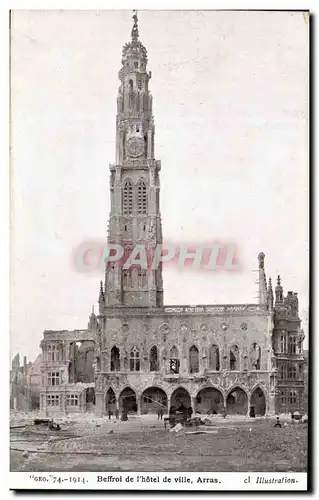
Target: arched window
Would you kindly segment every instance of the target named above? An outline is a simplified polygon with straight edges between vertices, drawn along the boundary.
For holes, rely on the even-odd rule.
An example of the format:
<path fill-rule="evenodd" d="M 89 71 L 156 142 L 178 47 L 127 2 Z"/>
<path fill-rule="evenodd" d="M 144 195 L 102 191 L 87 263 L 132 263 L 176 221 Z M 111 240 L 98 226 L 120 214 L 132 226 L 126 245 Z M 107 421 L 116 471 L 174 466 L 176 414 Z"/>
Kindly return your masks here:
<path fill-rule="evenodd" d="M 122 278 L 123 288 L 131 288 L 132 284 L 132 282 L 131 269 L 122 269 Z"/>
<path fill-rule="evenodd" d="M 132 90 L 133 90 L 133 88 L 134 84 L 132 79 L 130 79 L 129 82 L 129 89 Z"/>
<path fill-rule="evenodd" d="M 199 353 L 197 347 L 193 345 L 190 349 L 189 352 L 189 371 L 191 374 L 194 373 L 198 373 L 199 371 Z"/>
<path fill-rule="evenodd" d="M 180 363 L 178 350 L 175 346 L 171 348 L 170 353 L 170 372 L 174 374 L 178 374 L 179 372 L 180 367 Z"/>
<path fill-rule="evenodd" d="M 118 347 L 114 346 L 113 347 L 111 350 L 111 371 L 119 371 L 120 369 L 120 352 Z"/>
<path fill-rule="evenodd" d="M 131 350 L 130 357 L 130 371 L 134 371 L 139 372 L 140 370 L 140 355 L 139 350 L 135 347 Z"/>
<path fill-rule="evenodd" d="M 237 346 L 235 344 L 230 350 L 230 369 L 231 371 L 235 371 L 239 369 L 239 365 L 238 361 L 239 351 Z"/>
<path fill-rule="evenodd" d="M 146 185 L 144 179 L 140 179 L 137 190 L 137 208 L 138 214 L 147 214 L 147 190 Z"/>
<path fill-rule="evenodd" d="M 153 346 L 150 351 L 150 371 L 158 371 L 159 369 L 158 354 L 158 350 L 156 346 Z"/>
<path fill-rule="evenodd" d="M 138 276 L 138 282 L 139 288 L 146 288 L 147 286 L 147 270 L 139 268 L 137 272 Z"/>
<path fill-rule="evenodd" d="M 214 345 L 213 344 L 210 348 L 209 353 L 209 366 L 210 370 L 215 371 L 219 371 L 220 369 L 219 349 L 218 346 Z"/>
<path fill-rule="evenodd" d="M 124 184 L 123 193 L 123 214 L 126 215 L 131 215 L 133 211 L 133 191 L 132 184 L 130 180 L 126 180 Z"/>

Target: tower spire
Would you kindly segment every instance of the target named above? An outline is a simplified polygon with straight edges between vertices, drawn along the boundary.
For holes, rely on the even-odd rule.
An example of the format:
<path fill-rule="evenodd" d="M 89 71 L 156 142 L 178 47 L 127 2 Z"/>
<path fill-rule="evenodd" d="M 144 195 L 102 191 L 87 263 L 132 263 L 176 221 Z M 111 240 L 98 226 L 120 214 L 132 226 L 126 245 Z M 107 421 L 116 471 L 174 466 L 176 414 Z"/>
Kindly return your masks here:
<path fill-rule="evenodd" d="M 138 40 L 139 35 L 138 28 L 138 23 L 137 10 L 133 10 L 133 21 L 134 21 L 131 33 L 132 40 Z"/>
<path fill-rule="evenodd" d="M 267 302 L 267 285 L 265 272 L 264 267 L 264 262 L 265 254 L 261 251 L 258 255 L 259 267 L 258 265 L 259 277 L 259 304 L 264 306 Z"/>
<path fill-rule="evenodd" d="M 268 306 L 271 311 L 273 308 L 274 298 L 272 286 L 272 282 L 271 277 L 269 277 L 268 288 L 267 292 L 268 298 Z"/>
<path fill-rule="evenodd" d="M 283 301 L 283 288 L 281 284 L 281 278 L 279 274 L 278 273 L 277 280 L 277 285 L 275 289 L 275 293 L 276 297 L 275 305 L 278 305 L 282 303 Z"/>

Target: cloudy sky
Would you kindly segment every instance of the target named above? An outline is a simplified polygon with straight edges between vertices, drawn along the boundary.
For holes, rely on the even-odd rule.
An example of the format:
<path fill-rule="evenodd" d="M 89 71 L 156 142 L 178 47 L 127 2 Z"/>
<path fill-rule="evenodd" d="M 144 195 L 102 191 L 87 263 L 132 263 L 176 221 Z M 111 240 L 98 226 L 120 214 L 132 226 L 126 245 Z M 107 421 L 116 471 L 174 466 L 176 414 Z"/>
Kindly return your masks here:
<path fill-rule="evenodd" d="M 308 26 L 302 13 L 277 12 L 139 11 L 140 38 L 148 50 L 156 129 L 156 158 L 162 160 L 161 183 L 161 205 L 164 239 L 176 242 L 199 243 L 218 240 L 234 242 L 237 246 L 242 270 L 237 273 L 180 271 L 171 267 L 164 270 L 165 304 L 251 303 L 257 301 L 257 255 L 262 250 L 266 255 L 266 273 L 274 279 L 280 272 L 285 291 L 291 290 L 299 292 L 301 314 L 306 320 L 308 300 Z M 115 127 L 116 101 L 122 46 L 130 39 L 132 11 L 14 11 L 12 18 L 11 57 L 12 160 L 11 355 L 19 351 L 32 359 L 37 355 L 43 329 L 86 328 L 91 306 L 97 302 L 100 273 L 78 273 L 72 262 L 73 250 L 84 241 L 105 241 L 109 207 L 109 163 L 115 161 Z"/>

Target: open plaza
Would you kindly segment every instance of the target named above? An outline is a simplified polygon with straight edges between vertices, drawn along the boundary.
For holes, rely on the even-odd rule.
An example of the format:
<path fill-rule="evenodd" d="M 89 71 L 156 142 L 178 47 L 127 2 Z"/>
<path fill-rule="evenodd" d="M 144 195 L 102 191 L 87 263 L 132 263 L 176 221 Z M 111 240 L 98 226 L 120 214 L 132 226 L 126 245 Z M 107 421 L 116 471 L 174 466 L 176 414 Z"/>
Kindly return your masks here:
<path fill-rule="evenodd" d="M 303 472 L 307 470 L 307 423 L 292 423 L 290 416 L 280 416 L 281 427 L 275 428 L 276 418 L 252 418 L 234 415 L 224 418 L 218 414 L 210 417 L 211 425 L 194 427 L 182 427 L 179 432 L 173 432 L 168 425 L 165 430 L 164 422 L 155 415 L 131 416 L 125 422 L 108 417 L 98 418 L 91 415 L 62 417 L 55 420 L 61 427 L 60 431 L 50 430 L 48 426 L 34 425 L 33 421 L 36 414 L 12 412 L 11 421 L 11 441 L 10 445 L 11 471 L 66 472 L 102 472 L 141 471 L 145 472 L 164 471 L 192 471 L 241 472 L 245 471 L 258 472 Z"/>

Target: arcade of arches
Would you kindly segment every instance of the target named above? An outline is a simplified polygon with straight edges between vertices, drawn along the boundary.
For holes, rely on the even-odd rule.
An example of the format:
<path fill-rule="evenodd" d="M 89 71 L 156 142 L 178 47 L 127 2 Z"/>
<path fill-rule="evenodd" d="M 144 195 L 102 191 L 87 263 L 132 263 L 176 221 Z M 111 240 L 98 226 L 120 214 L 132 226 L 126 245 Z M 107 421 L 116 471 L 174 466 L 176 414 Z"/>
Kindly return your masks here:
<path fill-rule="evenodd" d="M 252 393 L 249 401 L 246 392 L 240 387 L 233 388 L 228 394 L 225 401 L 222 393 L 217 388 L 211 387 L 206 387 L 198 391 L 196 397 L 192 399 L 188 391 L 182 387 L 175 389 L 169 399 L 164 389 L 154 386 L 145 389 L 139 398 L 134 390 L 129 387 L 124 388 L 121 392 L 117 400 L 114 390 L 110 387 L 105 394 L 105 408 L 106 412 L 110 411 L 114 414 L 117 407 L 121 412 L 125 411 L 129 414 L 136 414 L 140 412 L 142 414 L 157 414 L 161 409 L 165 415 L 169 408 L 192 407 L 194 413 L 205 414 L 221 414 L 226 402 L 226 414 L 232 414 L 247 415 L 250 407 L 254 406 L 255 416 L 261 416 L 265 415 L 266 409 L 266 399 L 263 390 L 258 386 Z"/>

